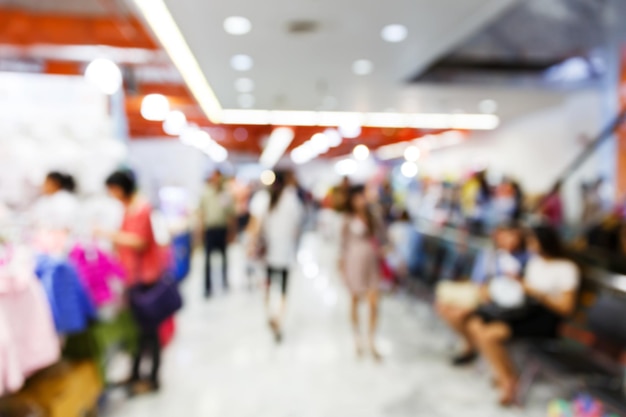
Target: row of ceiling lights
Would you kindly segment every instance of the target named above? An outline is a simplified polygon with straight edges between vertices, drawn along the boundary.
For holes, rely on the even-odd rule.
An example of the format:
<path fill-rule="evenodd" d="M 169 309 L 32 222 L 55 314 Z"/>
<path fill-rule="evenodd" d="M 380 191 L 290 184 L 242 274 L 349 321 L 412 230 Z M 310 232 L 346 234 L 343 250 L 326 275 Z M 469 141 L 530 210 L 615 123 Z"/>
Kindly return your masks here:
<path fill-rule="evenodd" d="M 235 83 L 235 89 L 239 94 L 238 99 L 238 103 L 241 108 L 253 108 L 255 103 L 255 98 L 252 94 L 254 87 L 254 81 L 249 78 L 238 78 Z M 252 24 L 250 20 L 241 16 L 232 16 L 225 19 L 223 23 L 224 30 L 229 34 L 235 36 L 242 36 L 251 32 L 252 28 Z M 381 37 L 386 41 L 392 43 L 398 43 L 404 41 L 408 36 L 408 30 L 406 26 L 399 24 L 391 24 L 384 27 L 381 31 Z M 238 54 L 231 57 L 230 64 L 235 71 L 242 72 L 250 71 L 254 65 L 254 61 L 251 56 L 244 54 Z M 371 74 L 374 69 L 374 63 L 368 59 L 359 59 L 353 62 L 352 67 L 353 73 L 360 76 L 365 76 Z M 324 101 L 326 107 L 334 107 L 336 100 L 334 97 L 327 97 Z"/>

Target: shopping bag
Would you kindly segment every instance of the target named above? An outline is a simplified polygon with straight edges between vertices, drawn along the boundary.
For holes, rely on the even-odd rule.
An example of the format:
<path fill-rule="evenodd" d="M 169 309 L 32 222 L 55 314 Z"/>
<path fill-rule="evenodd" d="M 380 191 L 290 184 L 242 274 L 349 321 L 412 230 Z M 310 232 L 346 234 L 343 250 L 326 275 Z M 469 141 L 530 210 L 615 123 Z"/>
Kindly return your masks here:
<path fill-rule="evenodd" d="M 145 328 L 157 328 L 167 319 L 173 315 L 182 308 L 183 301 L 176 282 L 170 276 L 166 275 L 154 284 L 149 286 L 141 285 L 136 286 L 130 289 L 130 305 L 136 319 L 140 327 Z"/>

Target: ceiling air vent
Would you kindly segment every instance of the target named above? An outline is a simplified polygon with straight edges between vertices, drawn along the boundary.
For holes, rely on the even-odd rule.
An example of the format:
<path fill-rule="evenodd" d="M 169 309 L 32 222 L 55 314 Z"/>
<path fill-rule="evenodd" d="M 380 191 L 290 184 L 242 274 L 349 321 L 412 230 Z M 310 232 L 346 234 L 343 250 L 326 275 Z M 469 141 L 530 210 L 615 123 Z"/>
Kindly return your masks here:
<path fill-rule="evenodd" d="M 319 22 L 312 20 L 296 20 L 289 22 L 287 27 L 289 33 L 294 34 L 310 34 L 316 32 L 319 27 Z"/>

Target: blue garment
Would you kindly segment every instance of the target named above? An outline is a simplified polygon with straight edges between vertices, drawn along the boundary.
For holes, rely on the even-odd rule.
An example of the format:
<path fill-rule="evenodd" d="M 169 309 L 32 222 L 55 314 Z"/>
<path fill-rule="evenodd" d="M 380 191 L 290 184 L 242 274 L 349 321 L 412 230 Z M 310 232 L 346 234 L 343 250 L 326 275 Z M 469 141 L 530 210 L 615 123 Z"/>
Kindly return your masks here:
<path fill-rule="evenodd" d="M 471 281 L 480 285 L 485 284 L 490 279 L 501 275 L 497 252 L 492 249 L 485 249 L 479 253 L 474 264 L 471 276 Z M 520 263 L 520 275 L 522 276 L 527 263 L 530 257 L 527 252 L 517 252 L 511 255 Z"/>
<path fill-rule="evenodd" d="M 48 256 L 39 256 L 37 263 L 36 273 L 43 285 L 50 304 L 57 332 L 61 334 L 72 334 L 84 331 L 91 320 L 96 318 L 96 309 L 86 290 L 83 286 L 76 270 L 69 262 L 52 258 Z"/>

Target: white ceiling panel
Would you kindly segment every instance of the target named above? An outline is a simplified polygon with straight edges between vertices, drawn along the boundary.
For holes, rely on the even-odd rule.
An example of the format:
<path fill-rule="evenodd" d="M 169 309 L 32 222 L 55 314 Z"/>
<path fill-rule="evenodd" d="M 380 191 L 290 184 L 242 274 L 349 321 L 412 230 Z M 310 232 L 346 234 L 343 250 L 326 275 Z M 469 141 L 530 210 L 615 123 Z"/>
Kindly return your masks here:
<path fill-rule="evenodd" d="M 234 85 L 237 78 L 244 76 L 255 81 L 255 108 L 302 110 L 384 111 L 392 108 L 397 111 L 424 111 L 436 106 L 440 112 L 454 110 L 439 108 L 441 100 L 434 104 L 417 88 L 408 86 L 405 81 L 490 22 L 518 0 L 265 0 L 231 0 L 227 1 L 165 0 L 223 106 L 227 108 L 240 107 Z M 244 16 L 252 21 L 252 32 L 243 36 L 228 35 L 223 28 L 223 20 L 230 16 Z M 380 33 L 384 25 L 401 23 L 409 28 L 408 38 L 402 43 L 392 44 L 382 40 Z M 254 58 L 254 69 L 244 73 L 235 72 L 230 66 L 230 58 L 236 54 L 248 54 Z M 288 23 L 299 20 L 317 22 L 316 32 L 303 34 L 288 33 Z M 359 59 L 368 59 L 374 63 L 374 72 L 366 77 L 352 74 L 352 63 Z"/>

